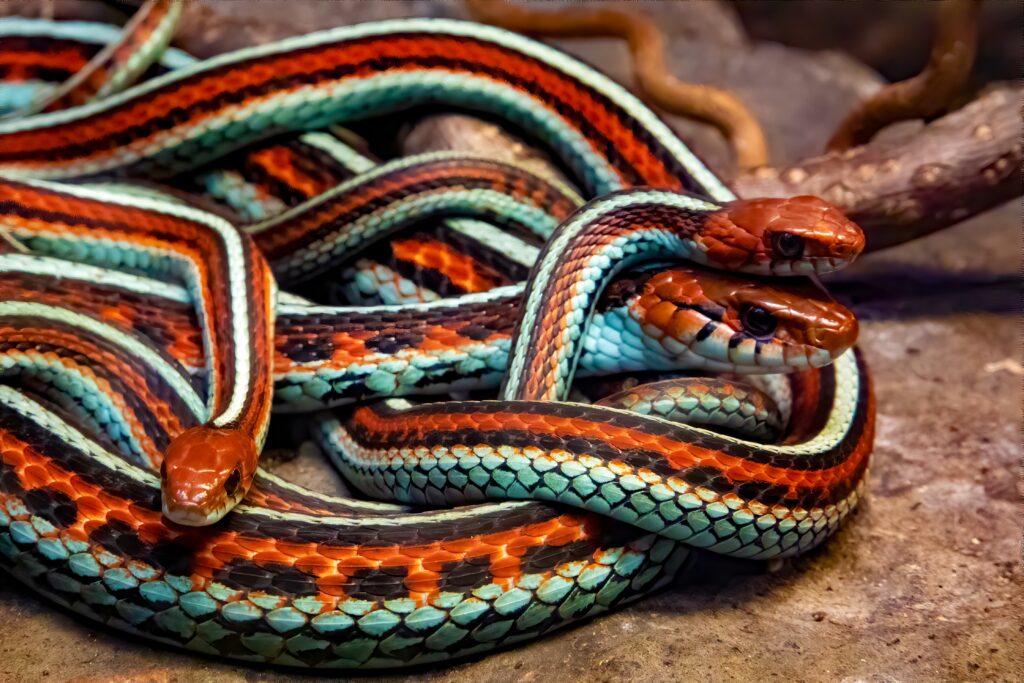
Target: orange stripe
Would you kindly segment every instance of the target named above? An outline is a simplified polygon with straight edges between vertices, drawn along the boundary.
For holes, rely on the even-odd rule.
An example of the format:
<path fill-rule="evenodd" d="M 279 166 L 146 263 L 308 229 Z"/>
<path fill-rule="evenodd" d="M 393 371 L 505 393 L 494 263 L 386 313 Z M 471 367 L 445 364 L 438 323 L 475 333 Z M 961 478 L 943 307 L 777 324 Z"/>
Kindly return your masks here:
<path fill-rule="evenodd" d="M 213 229 L 176 216 L 40 189 L 14 182 L 0 181 L 0 207 L 6 202 L 25 207 L 34 212 L 58 213 L 71 218 L 63 223 L 51 218 L 22 217 L 9 210 L 3 218 L 11 227 L 41 234 L 66 234 L 83 236 L 93 240 L 108 238 L 175 255 L 192 263 L 196 271 L 199 289 L 208 294 L 200 298 L 205 318 L 210 324 L 210 356 L 217 361 L 218 380 L 214 398 L 215 414 L 224 411 L 241 368 L 234 368 L 232 347 L 234 343 L 231 311 L 235 309 L 227 283 L 230 276 L 227 258 L 219 237 Z M 243 429 L 257 429 L 268 420 L 272 389 L 269 357 L 273 334 L 273 306 L 270 295 L 273 284 L 267 263 L 256 248 L 247 248 L 245 265 L 251 273 L 248 281 L 251 335 L 246 342 L 254 344 L 253 367 L 243 369 L 251 374 L 251 390 L 239 426 Z M 244 246 L 249 237 L 238 235 Z M 109 226 L 117 225 L 130 226 L 124 229 Z"/>
<path fill-rule="evenodd" d="M 820 489 L 827 493 L 853 482 L 866 465 L 873 437 L 874 408 L 873 399 L 864 408 L 868 415 L 864 431 L 849 456 L 841 463 L 831 468 L 816 470 L 801 470 L 777 467 L 752 461 L 691 443 L 580 417 L 566 417 L 550 414 L 531 414 L 508 410 L 490 413 L 440 413 L 420 412 L 412 416 L 378 414 L 370 407 L 359 407 L 354 414 L 355 421 L 378 439 L 385 440 L 389 434 L 404 442 L 430 432 L 447 433 L 463 430 L 497 434 L 509 430 L 522 430 L 541 436 L 560 436 L 571 434 L 604 442 L 613 448 L 623 450 L 639 450 L 662 454 L 668 464 L 679 471 L 699 467 L 712 467 L 734 482 L 764 481 L 787 488 L 789 497 L 797 498 L 807 489 Z"/>
<path fill-rule="evenodd" d="M 81 51 L 69 48 L 47 48 L 46 50 L 32 51 L 0 51 L 0 66 L 12 69 L 3 80 L 16 80 L 9 77 L 10 72 L 17 72 L 30 73 L 30 69 L 48 69 L 64 71 L 73 73 L 77 71 L 89 61 Z"/>
<path fill-rule="evenodd" d="M 670 189 L 682 187 L 682 183 L 650 151 L 644 141 L 586 88 L 530 59 L 509 51 L 460 38 L 426 35 L 411 37 L 384 36 L 361 43 L 341 43 L 305 52 L 285 54 L 218 70 L 185 83 L 171 84 L 141 100 L 132 100 L 106 113 L 41 129 L 9 133 L 0 137 L 9 153 L 29 153 L 50 150 L 103 138 L 178 108 L 187 109 L 226 93 L 265 85 L 271 79 L 287 79 L 332 68 L 355 67 L 348 79 L 363 78 L 381 73 L 378 64 L 387 63 L 387 73 L 430 71 L 419 66 L 401 64 L 401 60 L 462 57 L 469 66 L 454 72 L 470 74 L 507 84 L 486 74 L 485 69 L 500 69 L 530 84 L 527 94 L 536 97 L 537 91 L 560 103 L 563 108 L 599 131 L 639 174 L 643 184 Z M 221 111 L 192 112 L 191 125 L 222 115 Z M 293 92 L 307 86 L 277 87 L 274 93 Z M 264 94 L 239 104 L 246 106 L 268 97 Z M 142 144 L 160 133 L 155 132 L 132 143 Z M 46 160 L 35 160 L 24 165 L 47 165 Z M 571 124 L 572 120 L 553 112 Z"/>
<path fill-rule="evenodd" d="M 93 367 L 99 367 L 112 373 L 145 404 L 151 406 L 163 406 L 163 399 L 152 393 L 150 385 L 130 365 L 124 364 L 119 356 L 74 334 L 51 328 L 34 328 L 30 326 L 15 328 L 0 323 L 0 339 L 9 344 L 27 344 L 30 348 L 40 344 L 51 345 L 70 354 L 79 354 L 92 362 L 88 364 L 79 363 L 72 357 L 52 351 L 42 354 L 52 362 L 56 362 L 93 380 L 101 391 L 107 395 L 125 418 L 133 436 L 137 441 L 152 466 L 158 465 L 162 458 L 162 453 L 156 447 L 121 393 L 114 390 L 104 375 L 95 373 Z M 171 438 L 185 429 L 178 417 L 169 410 L 153 410 L 152 415 Z"/>
<path fill-rule="evenodd" d="M 137 534 L 144 543 L 175 542 L 190 550 L 194 558 L 193 590 L 203 590 L 218 572 L 234 560 L 248 560 L 264 566 L 275 564 L 298 567 L 315 576 L 326 611 L 332 609 L 346 597 L 344 588 L 361 570 L 403 566 L 410 571 L 405 583 L 411 598 L 425 604 L 437 593 L 444 563 L 489 558 L 501 573 L 498 582 L 507 585 L 517 577 L 519 569 L 501 558 L 521 556 L 526 547 L 560 547 L 576 541 L 596 538 L 604 523 L 590 514 L 569 513 L 537 523 L 493 533 L 421 544 L 374 547 L 355 545 L 333 546 L 251 537 L 232 531 L 217 531 L 209 527 L 198 529 L 166 525 L 160 512 L 141 508 L 90 483 L 34 450 L 9 431 L 0 430 L 0 458 L 16 475 L 21 486 L 27 490 L 45 487 L 66 493 L 77 505 L 77 520 L 69 528 L 47 535 L 55 537 L 65 533 L 80 541 L 87 541 L 93 533 L 113 520 L 120 521 Z"/>
<path fill-rule="evenodd" d="M 492 269 L 441 241 L 429 239 L 392 240 L 391 249 L 396 258 L 412 263 L 420 267 L 434 270 L 440 273 L 454 285 L 464 292 L 470 293 L 487 291 L 508 282 Z"/>

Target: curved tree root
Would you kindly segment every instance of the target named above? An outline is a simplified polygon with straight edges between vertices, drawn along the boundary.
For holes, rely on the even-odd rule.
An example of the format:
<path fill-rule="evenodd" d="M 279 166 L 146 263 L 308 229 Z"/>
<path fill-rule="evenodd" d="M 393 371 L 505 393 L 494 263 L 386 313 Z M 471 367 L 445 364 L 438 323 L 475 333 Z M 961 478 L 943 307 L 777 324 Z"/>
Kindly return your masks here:
<path fill-rule="evenodd" d="M 577 7 L 555 10 L 535 10 L 512 4 L 487 0 L 467 0 L 467 5 L 475 19 L 523 33 L 545 36 L 580 37 L 615 36 L 627 41 L 633 59 L 634 76 L 641 91 L 657 106 L 667 112 L 704 121 L 719 129 L 732 146 L 738 167 L 742 169 L 754 168 L 768 163 L 767 145 L 761 126 L 742 102 L 729 92 L 712 86 L 684 83 L 672 74 L 665 63 L 665 39 L 657 24 L 647 16 L 626 10 Z"/>
<path fill-rule="evenodd" d="M 946 0 L 938 6 L 935 39 L 928 63 L 921 73 L 909 79 L 888 85 L 853 109 L 839 126 L 827 146 L 828 151 L 841 151 L 867 142 L 880 130 L 891 123 L 913 119 L 926 119 L 948 110 L 950 104 L 967 83 L 975 59 L 979 30 L 981 0 Z"/>

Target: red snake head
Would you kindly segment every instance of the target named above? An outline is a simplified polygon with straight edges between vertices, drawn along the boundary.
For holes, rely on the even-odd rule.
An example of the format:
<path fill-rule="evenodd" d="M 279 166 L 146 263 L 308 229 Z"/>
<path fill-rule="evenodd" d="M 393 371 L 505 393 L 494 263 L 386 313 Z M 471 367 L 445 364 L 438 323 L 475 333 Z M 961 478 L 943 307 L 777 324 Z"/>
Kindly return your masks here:
<path fill-rule="evenodd" d="M 649 336 L 659 337 L 662 345 L 670 355 L 693 354 L 690 358 L 708 369 L 751 373 L 782 372 L 826 365 L 852 346 L 858 335 L 858 322 L 853 313 L 833 300 L 821 289 L 807 280 L 782 281 L 730 274 L 698 268 L 681 267 L 659 272 L 643 283 L 631 312 Z"/>
<path fill-rule="evenodd" d="M 251 438 L 242 431 L 201 426 L 187 430 L 174 439 L 166 450 L 161 468 L 161 485 L 164 515 L 173 522 L 189 526 L 205 526 L 216 522 L 244 497 L 250 487 L 255 473 L 256 447 Z"/>
<path fill-rule="evenodd" d="M 865 242 L 863 231 L 828 202 L 811 195 L 783 199 L 764 198 L 734 201 L 708 216 L 697 240 L 704 253 L 707 264 L 729 270 L 741 270 L 768 275 L 806 275 L 827 273 L 846 266 L 861 253 Z"/>

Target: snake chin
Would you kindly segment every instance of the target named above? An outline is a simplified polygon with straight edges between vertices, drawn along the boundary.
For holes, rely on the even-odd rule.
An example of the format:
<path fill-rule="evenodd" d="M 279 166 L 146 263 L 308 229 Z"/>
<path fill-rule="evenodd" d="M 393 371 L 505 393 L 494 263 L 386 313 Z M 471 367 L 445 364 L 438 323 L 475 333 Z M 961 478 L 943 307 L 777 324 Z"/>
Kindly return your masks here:
<path fill-rule="evenodd" d="M 162 512 L 165 518 L 178 525 L 192 527 L 200 527 L 212 525 L 221 520 L 233 506 L 222 506 L 212 511 L 206 511 L 196 508 L 184 508 L 173 506 L 165 498 L 162 502 Z"/>

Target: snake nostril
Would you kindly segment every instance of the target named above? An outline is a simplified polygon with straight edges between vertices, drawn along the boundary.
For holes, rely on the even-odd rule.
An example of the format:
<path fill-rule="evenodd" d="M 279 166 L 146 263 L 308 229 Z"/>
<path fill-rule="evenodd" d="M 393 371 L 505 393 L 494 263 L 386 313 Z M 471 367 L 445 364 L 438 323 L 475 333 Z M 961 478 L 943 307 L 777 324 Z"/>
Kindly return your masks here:
<path fill-rule="evenodd" d="M 807 330 L 806 339 L 809 345 L 826 351 L 831 355 L 835 356 L 851 347 L 855 343 L 858 333 L 858 325 L 855 317 L 851 313 L 834 319 L 828 324 L 817 325 Z"/>

